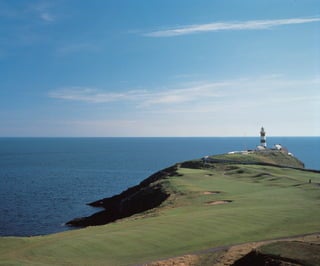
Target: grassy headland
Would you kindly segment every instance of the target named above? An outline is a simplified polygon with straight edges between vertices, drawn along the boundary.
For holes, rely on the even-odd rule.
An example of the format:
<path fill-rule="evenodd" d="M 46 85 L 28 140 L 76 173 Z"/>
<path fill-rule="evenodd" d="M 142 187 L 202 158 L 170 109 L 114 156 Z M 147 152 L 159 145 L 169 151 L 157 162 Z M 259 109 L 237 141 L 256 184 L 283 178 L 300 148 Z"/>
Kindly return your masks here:
<path fill-rule="evenodd" d="M 107 213 L 117 208 L 118 213 L 112 223 L 50 235 L 25 238 L 15 237 L 0 237 L 0 264 L 7 265 L 133 265 L 195 252 L 216 247 L 316 232 L 320 232 L 320 172 L 303 170 L 303 164 L 293 157 L 283 153 L 276 151 L 269 154 L 258 152 L 246 154 L 230 154 L 209 157 L 205 162 L 200 159 L 177 164 L 153 175 L 135 187 L 128 190 L 117 196 L 92 203 L 92 205 L 105 207 L 106 211 L 97 215 L 99 223 L 109 222 Z M 89 222 L 81 225 L 93 224 L 98 221 L 90 217 L 78 220 Z M 137 211 L 126 213 L 131 208 Z"/>

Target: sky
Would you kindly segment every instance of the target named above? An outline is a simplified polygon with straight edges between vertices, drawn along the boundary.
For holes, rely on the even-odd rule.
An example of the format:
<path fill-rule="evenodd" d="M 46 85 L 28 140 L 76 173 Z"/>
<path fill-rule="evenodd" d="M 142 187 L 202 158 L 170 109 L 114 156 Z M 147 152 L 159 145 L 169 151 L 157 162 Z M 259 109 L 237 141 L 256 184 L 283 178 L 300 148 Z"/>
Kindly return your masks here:
<path fill-rule="evenodd" d="M 220 0 L 123 0 L 93 1 L 79 0 L 0 0 L 0 137 L 177 137 L 200 136 L 257 136 L 262 125 L 269 136 L 320 136 L 320 1 L 304 0 Z"/>

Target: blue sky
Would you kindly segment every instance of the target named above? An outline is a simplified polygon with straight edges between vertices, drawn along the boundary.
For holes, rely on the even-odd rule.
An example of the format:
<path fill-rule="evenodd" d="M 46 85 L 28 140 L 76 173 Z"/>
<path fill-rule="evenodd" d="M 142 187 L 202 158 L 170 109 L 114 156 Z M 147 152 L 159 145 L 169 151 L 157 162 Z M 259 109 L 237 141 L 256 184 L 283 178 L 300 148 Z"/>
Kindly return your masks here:
<path fill-rule="evenodd" d="M 0 136 L 64 136 L 75 137 L 90 136 L 94 137 L 113 136 L 256 136 L 263 124 L 269 136 L 320 136 L 320 2 L 308 0 L 223 1 L 179 0 L 127 0 L 89 1 L 79 0 L 31 1 L 0 0 Z"/>

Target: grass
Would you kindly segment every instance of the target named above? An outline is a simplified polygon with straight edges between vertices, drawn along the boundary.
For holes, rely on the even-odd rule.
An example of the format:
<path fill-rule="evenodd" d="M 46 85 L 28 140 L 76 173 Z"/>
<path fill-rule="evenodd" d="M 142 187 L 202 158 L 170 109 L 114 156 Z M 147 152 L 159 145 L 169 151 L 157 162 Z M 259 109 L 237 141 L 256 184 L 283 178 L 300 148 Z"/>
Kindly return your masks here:
<path fill-rule="evenodd" d="M 179 168 L 178 173 L 165 179 L 163 184 L 167 190 L 175 192 L 163 205 L 153 211 L 133 216 L 108 225 L 92 227 L 50 235 L 25 238 L 15 237 L 0 237 L 0 265 L 133 265 L 185 254 L 220 246 L 275 238 L 315 232 L 320 231 L 320 185 L 320 174 L 304 171 L 267 166 L 232 164 L 216 164 L 214 168 L 202 169 Z M 208 201 L 231 200 L 230 204 L 212 205 L 206 204 Z M 208 191 L 220 191 L 216 194 L 207 194 Z"/>
<path fill-rule="evenodd" d="M 228 160 L 237 161 L 243 163 L 265 163 L 278 165 L 287 166 L 298 168 L 303 168 L 303 163 L 301 162 L 296 158 L 292 156 L 290 156 L 285 152 L 273 150 L 265 150 L 267 151 L 253 152 L 246 153 L 224 154 L 212 156 L 210 157 L 213 159 Z"/>

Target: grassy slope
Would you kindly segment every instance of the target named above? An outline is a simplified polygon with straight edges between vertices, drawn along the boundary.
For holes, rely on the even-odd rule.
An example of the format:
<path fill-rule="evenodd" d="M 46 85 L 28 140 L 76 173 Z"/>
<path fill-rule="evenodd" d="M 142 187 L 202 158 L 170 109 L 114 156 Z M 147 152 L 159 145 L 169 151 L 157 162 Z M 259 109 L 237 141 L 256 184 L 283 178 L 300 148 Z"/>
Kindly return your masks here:
<path fill-rule="evenodd" d="M 161 181 L 163 186 L 168 190 L 176 192 L 158 209 L 113 223 L 108 225 L 93 227 L 40 237 L 21 238 L 15 237 L 6 237 L 0 238 L 0 264 L 13 265 L 124 265 L 141 263 L 163 258 L 175 256 L 218 246 L 314 232 L 320 231 L 319 222 L 320 218 L 319 193 L 320 174 L 291 169 L 280 168 L 268 166 L 227 164 L 215 164 L 206 169 L 179 168 L 176 176 L 169 177 Z M 217 200 L 233 200 L 231 204 L 209 205 L 205 203 Z M 203 194 L 207 191 L 222 191 L 218 194 Z M 310 178 L 312 183 L 307 183 Z"/>
<path fill-rule="evenodd" d="M 243 163 L 258 163 L 256 164 L 263 163 L 272 164 L 297 168 L 304 168 L 304 164 L 296 158 L 292 156 L 289 156 L 285 151 L 265 150 L 266 151 L 255 152 L 251 152 L 247 154 L 236 153 L 234 154 L 224 154 L 212 156 L 210 157 L 214 159 L 227 160 L 232 160 L 237 161 Z"/>

